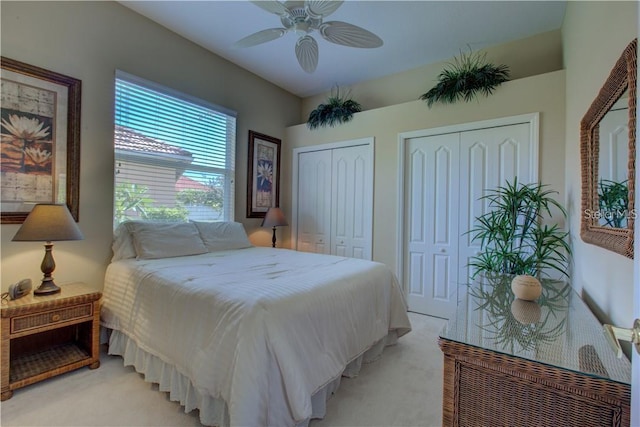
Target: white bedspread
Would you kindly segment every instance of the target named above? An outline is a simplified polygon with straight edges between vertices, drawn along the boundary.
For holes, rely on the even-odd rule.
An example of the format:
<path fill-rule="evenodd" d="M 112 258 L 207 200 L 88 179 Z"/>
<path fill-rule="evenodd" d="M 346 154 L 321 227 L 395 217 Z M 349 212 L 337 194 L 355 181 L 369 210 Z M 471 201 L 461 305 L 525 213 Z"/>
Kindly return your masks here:
<path fill-rule="evenodd" d="M 340 375 L 347 364 L 395 329 L 399 337 L 411 330 L 402 293 L 391 271 L 383 264 L 355 259 L 305 253 L 288 250 L 256 247 L 190 256 L 152 260 L 123 260 L 112 263 L 107 270 L 103 295 L 102 325 L 125 334 L 143 350 L 158 357 L 188 378 L 199 393 L 223 400 L 227 403 L 230 424 L 240 426 L 291 426 L 309 418 L 312 414 L 311 395 Z"/>

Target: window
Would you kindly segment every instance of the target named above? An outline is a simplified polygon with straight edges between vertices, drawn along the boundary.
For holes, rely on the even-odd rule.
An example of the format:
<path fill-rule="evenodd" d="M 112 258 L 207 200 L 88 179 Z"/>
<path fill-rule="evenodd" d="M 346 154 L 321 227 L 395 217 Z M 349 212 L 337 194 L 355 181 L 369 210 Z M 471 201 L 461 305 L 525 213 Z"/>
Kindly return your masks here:
<path fill-rule="evenodd" d="M 236 116 L 234 112 L 147 81 L 118 70 L 116 78 L 114 150 L 115 155 L 114 226 L 128 219 L 140 219 L 174 221 L 198 220 L 221 221 L 232 221 L 234 216 L 234 189 Z"/>

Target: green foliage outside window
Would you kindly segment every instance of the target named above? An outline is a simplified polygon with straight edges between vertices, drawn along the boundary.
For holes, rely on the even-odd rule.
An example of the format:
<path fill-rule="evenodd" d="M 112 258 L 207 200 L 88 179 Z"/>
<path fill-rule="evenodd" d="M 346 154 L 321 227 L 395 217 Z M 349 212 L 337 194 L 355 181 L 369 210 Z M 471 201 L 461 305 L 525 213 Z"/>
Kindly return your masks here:
<path fill-rule="evenodd" d="M 202 190 L 189 189 L 181 191 L 177 194 L 176 199 L 185 205 L 198 206 L 208 206 L 220 211 L 223 207 L 223 190 L 220 188 L 210 188 L 208 191 Z"/>
<path fill-rule="evenodd" d="M 148 187 L 140 184 L 125 182 L 116 184 L 115 199 L 115 223 L 118 224 L 124 221 L 134 219 L 143 219 L 161 221 L 187 221 L 189 217 L 189 211 L 185 206 L 206 206 L 220 212 L 223 208 L 224 200 L 224 188 L 211 186 L 208 190 L 189 189 L 180 191 L 176 195 L 176 206 L 154 206 L 154 200 L 147 195 Z"/>
<path fill-rule="evenodd" d="M 115 199 L 115 223 L 118 224 L 127 220 L 136 219 L 144 219 L 162 221 L 188 221 L 188 210 L 180 203 L 174 207 L 157 207 L 153 206 L 154 200 L 147 196 L 148 187 L 143 185 L 126 182 L 116 184 Z"/>
<path fill-rule="evenodd" d="M 147 209 L 144 219 L 154 220 L 158 221 L 177 222 L 183 222 L 188 220 L 188 216 L 189 212 L 184 206 L 179 205 L 175 207 L 152 207 Z"/>
<path fill-rule="evenodd" d="M 133 183 L 124 182 L 116 184 L 115 195 L 115 207 L 114 222 L 118 224 L 134 217 L 139 218 L 145 218 L 147 210 L 154 200 L 146 196 L 147 188 L 146 186 Z"/>

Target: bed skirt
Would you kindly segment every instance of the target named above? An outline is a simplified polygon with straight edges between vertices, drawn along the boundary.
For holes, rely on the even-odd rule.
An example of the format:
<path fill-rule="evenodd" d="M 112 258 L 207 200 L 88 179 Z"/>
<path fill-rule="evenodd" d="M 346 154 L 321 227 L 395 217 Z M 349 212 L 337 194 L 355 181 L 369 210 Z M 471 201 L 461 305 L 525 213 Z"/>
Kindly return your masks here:
<path fill-rule="evenodd" d="M 186 414 L 198 408 L 200 421 L 203 425 L 212 426 L 227 427 L 231 425 L 226 402 L 222 399 L 202 393 L 195 388 L 189 378 L 178 371 L 176 367 L 145 351 L 138 346 L 136 342 L 120 331 L 108 329 L 107 333 L 109 337 L 108 354 L 123 357 L 124 366 L 131 366 L 139 373 L 143 374 L 145 381 L 158 384 L 160 391 L 169 393 L 169 399 L 180 403 L 184 408 Z M 304 427 L 308 426 L 310 419 L 324 418 L 326 411 L 326 401 L 339 389 L 341 377 L 355 378 L 360 371 L 362 363 L 370 363 L 380 358 L 385 347 L 396 344 L 398 337 L 394 329 L 384 338 L 372 344 L 368 349 L 345 366 L 342 375 L 332 379 L 318 390 L 311 396 L 312 410 L 312 416 L 308 419 L 299 422 L 295 427 Z"/>

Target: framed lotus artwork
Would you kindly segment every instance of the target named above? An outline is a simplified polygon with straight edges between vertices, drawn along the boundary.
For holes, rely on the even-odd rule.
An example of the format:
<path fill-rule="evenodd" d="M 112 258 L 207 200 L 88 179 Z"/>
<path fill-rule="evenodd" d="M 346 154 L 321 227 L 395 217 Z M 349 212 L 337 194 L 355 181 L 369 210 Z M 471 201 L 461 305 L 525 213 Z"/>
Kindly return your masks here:
<path fill-rule="evenodd" d="M 249 137 L 248 158 L 247 203 L 247 218 L 264 218 L 266 213 L 269 208 L 279 206 L 279 187 L 281 140 L 259 133 L 249 130 Z"/>
<path fill-rule="evenodd" d="M 1 108 L 0 189 L 1 223 L 22 223 L 36 203 L 65 203 L 76 221 L 78 220 L 79 202 L 81 81 L 77 79 L 1 56 L 0 70 L 1 90 L 0 102 Z"/>

